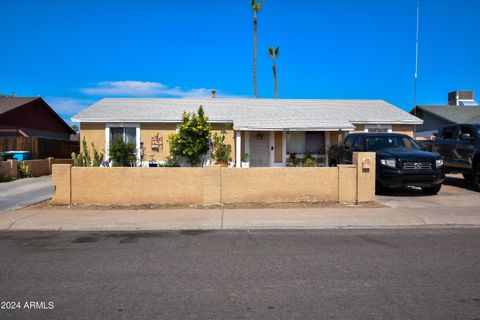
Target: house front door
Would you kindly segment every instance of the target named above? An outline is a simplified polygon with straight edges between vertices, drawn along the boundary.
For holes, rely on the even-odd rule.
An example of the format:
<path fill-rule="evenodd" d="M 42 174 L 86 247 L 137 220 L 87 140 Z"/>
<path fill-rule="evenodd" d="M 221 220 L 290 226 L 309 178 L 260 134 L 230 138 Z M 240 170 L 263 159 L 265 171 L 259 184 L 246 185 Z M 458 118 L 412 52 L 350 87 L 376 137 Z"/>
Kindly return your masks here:
<path fill-rule="evenodd" d="M 270 136 L 270 132 L 264 132 L 258 131 L 256 132 L 250 132 L 250 156 L 249 154 L 250 161 L 250 166 L 255 167 L 270 167 L 270 142 L 269 144 Z"/>

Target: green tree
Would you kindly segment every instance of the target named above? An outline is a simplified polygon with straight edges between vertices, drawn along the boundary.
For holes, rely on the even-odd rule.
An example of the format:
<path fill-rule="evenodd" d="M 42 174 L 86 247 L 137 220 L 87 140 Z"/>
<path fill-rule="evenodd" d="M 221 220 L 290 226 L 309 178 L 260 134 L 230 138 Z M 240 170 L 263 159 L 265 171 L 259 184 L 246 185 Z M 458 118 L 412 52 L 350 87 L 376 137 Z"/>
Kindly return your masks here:
<path fill-rule="evenodd" d="M 75 133 L 76 135 L 79 131 L 79 127 L 76 125 L 72 125 L 71 128 Z"/>
<path fill-rule="evenodd" d="M 277 57 L 278 59 L 279 53 L 279 47 L 277 46 L 276 48 L 270 47 L 269 46 L 268 52 L 269 56 L 272 60 L 272 65 L 274 80 L 274 95 L 277 100 L 278 98 L 278 91 L 277 80 L 276 61 Z"/>
<path fill-rule="evenodd" d="M 113 141 L 109 149 L 109 154 L 112 161 L 112 166 L 116 167 L 120 167 L 127 166 L 131 164 L 136 161 L 135 148 L 135 144 L 131 143 L 124 142 L 122 137 L 118 137 L 117 139 Z"/>
<path fill-rule="evenodd" d="M 253 69 L 254 91 L 254 97 L 256 98 L 258 97 L 257 84 L 257 13 L 261 11 L 263 7 L 264 3 L 264 1 L 251 0 L 251 7 L 254 14 L 254 62 Z"/>
<path fill-rule="evenodd" d="M 177 157 L 183 157 L 187 159 L 191 166 L 196 166 L 200 161 L 201 156 L 207 153 L 209 145 L 211 126 L 208 122 L 208 118 L 204 113 L 203 108 L 201 105 L 196 113 L 188 113 L 184 112 L 182 116 L 182 121 L 179 126 L 177 132 L 169 136 L 168 140 L 170 147 L 170 153 Z"/>
<path fill-rule="evenodd" d="M 224 129 L 223 129 L 220 134 L 216 133 L 215 132 L 212 138 L 212 155 L 216 162 L 219 163 L 227 163 L 230 159 L 231 154 L 232 150 L 231 145 L 226 144 L 225 141 L 226 130 Z"/>

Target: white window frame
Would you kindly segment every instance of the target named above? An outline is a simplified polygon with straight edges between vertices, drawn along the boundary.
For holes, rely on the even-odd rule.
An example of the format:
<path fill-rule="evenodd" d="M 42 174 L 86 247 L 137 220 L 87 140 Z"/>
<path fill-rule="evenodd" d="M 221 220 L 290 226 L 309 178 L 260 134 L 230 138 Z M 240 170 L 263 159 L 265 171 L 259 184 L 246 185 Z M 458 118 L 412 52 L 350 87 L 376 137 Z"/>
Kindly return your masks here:
<path fill-rule="evenodd" d="M 114 127 L 115 128 L 127 128 L 125 127 L 132 128 L 136 128 L 136 151 L 137 165 L 141 158 L 141 148 L 140 124 L 138 123 L 106 123 L 105 126 L 105 157 L 104 155 L 105 160 L 109 157 L 110 135 L 110 128 Z"/>
<path fill-rule="evenodd" d="M 387 129 L 387 132 L 390 133 L 392 132 L 392 125 L 386 124 L 365 124 L 364 128 L 364 132 L 369 132 L 369 129 Z"/>

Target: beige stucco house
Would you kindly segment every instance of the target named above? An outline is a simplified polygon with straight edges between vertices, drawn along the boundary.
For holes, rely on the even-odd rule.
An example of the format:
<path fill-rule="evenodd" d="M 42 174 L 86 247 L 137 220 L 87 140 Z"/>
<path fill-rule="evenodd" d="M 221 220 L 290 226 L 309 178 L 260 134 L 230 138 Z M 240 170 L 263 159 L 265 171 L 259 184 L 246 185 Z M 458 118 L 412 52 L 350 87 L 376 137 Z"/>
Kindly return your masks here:
<path fill-rule="evenodd" d="M 399 132 L 413 135 L 414 124 L 422 124 L 422 120 L 383 100 L 331 100 L 297 99 L 216 99 L 128 98 L 109 98 L 101 100 L 73 117 L 72 121 L 79 122 L 81 135 L 89 144 L 93 142 L 98 149 L 108 156 L 109 142 L 117 136 L 121 136 L 127 141 L 135 143 L 138 161 L 146 162 L 153 156 L 157 161 L 165 159 L 169 154 L 168 135 L 175 131 L 183 112 L 195 112 L 201 104 L 214 130 L 219 131 L 227 127 L 227 139 L 232 148 L 232 162 L 239 168 L 242 154 L 248 154 L 251 167 L 285 166 L 289 155 L 311 153 L 325 158 L 329 146 L 338 143 L 348 132 Z"/>

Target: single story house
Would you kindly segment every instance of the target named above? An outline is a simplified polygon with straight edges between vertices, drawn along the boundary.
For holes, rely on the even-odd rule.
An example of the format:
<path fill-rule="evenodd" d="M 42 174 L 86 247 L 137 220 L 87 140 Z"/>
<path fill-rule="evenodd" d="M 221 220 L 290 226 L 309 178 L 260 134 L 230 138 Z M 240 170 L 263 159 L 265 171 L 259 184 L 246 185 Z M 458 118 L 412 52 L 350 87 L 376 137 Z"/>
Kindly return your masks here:
<path fill-rule="evenodd" d="M 65 121 L 40 97 L 0 97 L 0 137 L 9 136 L 37 137 L 70 140 L 70 136 L 75 133 Z"/>
<path fill-rule="evenodd" d="M 480 106 L 474 99 L 474 92 L 465 90 L 461 91 L 453 91 L 448 94 L 448 105 L 417 105 L 410 113 L 423 120 L 423 124 L 417 125 L 415 132 L 415 137 L 430 137 L 439 129 L 445 126 L 453 124 L 470 123 L 480 123 Z"/>
<path fill-rule="evenodd" d="M 400 132 L 413 136 L 414 125 L 422 124 L 422 120 L 383 100 L 344 100 L 268 99 L 234 98 L 226 99 L 124 98 L 108 98 L 101 100 L 73 117 L 72 121 L 80 123 L 80 134 L 89 144 L 93 142 L 98 150 L 102 150 L 107 155 L 112 137 L 121 135 L 127 141 L 136 143 L 138 161 L 148 161 L 152 155 L 158 160 L 164 160 L 169 154 L 168 135 L 175 131 L 183 112 L 195 112 L 201 104 L 215 132 L 227 128 L 227 140 L 233 149 L 232 160 L 239 167 L 242 154 L 248 154 L 251 166 L 263 167 L 276 166 L 286 166 L 287 154 L 303 154 L 308 152 L 325 156 L 330 145 L 338 143 L 348 132 Z"/>

